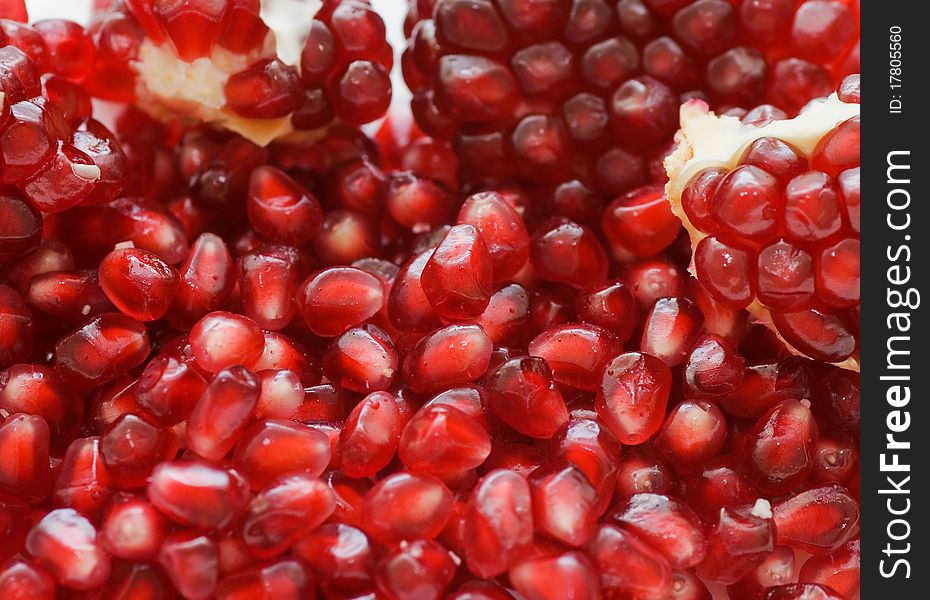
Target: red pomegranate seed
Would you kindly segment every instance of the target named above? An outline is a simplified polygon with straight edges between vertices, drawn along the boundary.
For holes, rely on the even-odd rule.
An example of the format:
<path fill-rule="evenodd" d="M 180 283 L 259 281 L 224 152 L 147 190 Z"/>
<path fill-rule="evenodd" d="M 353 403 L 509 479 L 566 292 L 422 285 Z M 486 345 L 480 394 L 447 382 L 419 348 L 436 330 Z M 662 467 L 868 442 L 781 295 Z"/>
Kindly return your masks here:
<path fill-rule="evenodd" d="M 813 466 L 813 452 L 818 436 L 817 425 L 809 409 L 809 403 L 795 400 L 785 400 L 761 417 L 749 436 L 746 460 L 748 474 L 752 482 L 763 492 L 777 496 L 785 494 L 807 479 Z"/>
<path fill-rule="evenodd" d="M 121 312 L 140 321 L 150 321 L 157 320 L 166 313 L 180 284 L 180 280 L 178 272 L 152 253 L 141 249 L 129 248 L 114 250 L 101 261 L 98 270 L 100 285 L 107 297 Z"/>
<path fill-rule="evenodd" d="M 427 298 L 441 317 L 452 320 L 464 320 L 478 315 L 486 308 L 491 295 L 492 273 L 491 255 L 479 231 L 470 224 L 455 225 L 441 241 L 424 267 L 421 276 L 421 283 Z"/>
<path fill-rule="evenodd" d="M 245 314 L 252 319 L 264 330 L 276 331 L 284 328 L 290 323 L 297 311 L 294 295 L 305 271 L 303 258 L 295 248 L 289 246 L 271 245 L 262 245 L 257 249 L 240 257 L 237 262 L 239 290 Z"/>
<path fill-rule="evenodd" d="M 443 546 L 430 540 L 417 540 L 410 542 L 406 542 L 383 558 L 375 567 L 375 582 L 378 590 L 386 596 L 400 600 L 413 600 L 418 597 L 431 598 L 441 598 L 446 588 L 452 580 L 457 566 L 452 556 Z"/>
<path fill-rule="evenodd" d="M 672 583 L 672 574 L 670 566 L 663 556 L 631 532 L 614 525 L 603 524 L 599 528 L 590 546 L 591 558 L 599 573 L 601 587 L 609 593 L 632 595 L 647 600 L 661 600 L 669 597 Z"/>
<path fill-rule="evenodd" d="M 297 301 L 304 318 L 309 328 L 318 335 L 326 337 L 336 336 L 355 326 L 359 325 L 380 311 L 384 303 L 384 288 L 381 280 L 367 272 L 351 267 L 334 267 L 324 270 L 310 277 L 302 284 L 297 292 Z"/>
<path fill-rule="evenodd" d="M 555 219 L 537 228 L 532 238 L 530 248 L 530 259 L 540 278 L 549 281 L 566 284 L 578 288 L 585 287 L 602 282 L 606 279 L 608 267 L 606 253 L 594 233 L 584 227 L 566 219 Z"/>
<path fill-rule="evenodd" d="M 840 600 L 843 598 L 836 594 L 833 590 L 828 587 L 817 584 L 808 584 L 794 584 L 779 586 L 772 588 L 766 593 L 765 600 Z"/>
<path fill-rule="evenodd" d="M 536 469 L 528 476 L 533 507 L 533 523 L 537 530 L 571 546 L 578 547 L 584 545 L 592 536 L 596 528 L 598 513 L 594 511 L 597 500 L 597 492 L 583 472 L 570 463 L 560 461 Z"/>
<path fill-rule="evenodd" d="M 0 484 L 0 493 L 31 503 L 39 502 L 48 495 L 50 484 L 49 450 L 50 442 L 50 435 L 48 426 L 42 417 L 24 414 L 15 414 L 9 416 L 0 426 Z"/>
<path fill-rule="evenodd" d="M 296 245 L 305 243 L 314 237 L 319 230 L 322 220 L 322 212 L 318 201 L 296 182 L 283 172 L 271 166 L 261 166 L 251 172 L 246 203 L 246 208 L 250 224 L 260 235 L 278 243 Z"/>
<path fill-rule="evenodd" d="M 69 446 L 63 458 L 60 470 L 52 490 L 52 498 L 57 506 L 73 508 L 83 515 L 94 518 L 100 513 L 109 500 L 112 492 L 110 478 L 104 465 L 100 449 L 100 438 L 93 436 L 74 440 Z"/>
<path fill-rule="evenodd" d="M 705 401 L 695 401 L 687 400 L 680 403 L 673 408 L 653 440 L 654 447 L 677 472 L 686 473 L 704 464 L 718 454 L 723 448 L 727 438 L 726 422 L 722 413 L 715 405 Z"/>
<path fill-rule="evenodd" d="M 337 448 L 337 455 L 342 471 L 350 477 L 361 478 L 371 476 L 389 464 L 397 449 L 403 423 L 398 404 L 393 395 L 386 392 L 373 392 L 358 403 L 348 417 L 340 433 Z"/>
<path fill-rule="evenodd" d="M 610 517 L 661 553 L 673 568 L 682 569 L 693 567 L 702 561 L 705 555 L 706 542 L 700 518 L 685 504 L 671 497 L 658 494 L 640 493 L 630 497 L 614 510 Z"/>
<path fill-rule="evenodd" d="M 453 477 L 475 468 L 482 464 L 491 452 L 491 441 L 486 430 L 478 420 L 451 405 L 432 402 L 419 410 L 404 427 L 400 438 L 398 455 L 402 463 L 413 472 L 434 475 L 443 478 Z"/>
<path fill-rule="evenodd" d="M 244 476 L 253 490 L 263 489 L 275 478 L 290 473 L 304 472 L 313 476 L 319 476 L 329 463 L 331 455 L 330 445 L 324 434 L 314 429 L 295 422 L 269 419 L 255 422 L 244 431 L 232 456 L 232 466 Z"/>
<path fill-rule="evenodd" d="M 167 531 L 167 523 L 152 505 L 143 499 L 132 498 L 124 501 L 118 501 L 112 505 L 101 527 L 100 536 L 101 542 L 112 556 L 131 561 L 148 561 L 155 557 Z"/>
<path fill-rule="evenodd" d="M 10 104 L 3 130 L 0 134 L 0 164 L 3 168 L 3 172 L 0 176 L 0 183 L 7 184 L 22 183 L 39 173 L 42 169 L 57 152 L 57 146 L 48 110 L 33 102 L 26 100 Z M 0 57 L 0 62 L 9 64 L 11 57 L 9 48 Z M 22 55 L 22 60 L 27 61 L 26 57 Z"/>
<path fill-rule="evenodd" d="M 0 344 L 0 366 L 4 367 L 20 362 L 28 360 L 33 351 L 34 324 L 32 314 L 28 307 L 18 292 L 7 286 L 0 284 Z"/>
<path fill-rule="evenodd" d="M 295 69 L 286 65 L 278 59 L 272 59 L 259 62 L 242 71 L 236 73 L 229 77 L 224 86 L 224 93 L 228 108 L 236 114 L 251 119 L 272 119 L 284 117 L 294 111 L 300 104 L 302 93 L 301 81 Z"/>
<path fill-rule="evenodd" d="M 296 600 L 300 598 L 314 598 L 315 591 L 313 587 L 314 579 L 298 561 L 284 559 L 268 565 L 234 573 L 220 580 L 216 588 L 216 597 L 220 600 L 233 600 L 258 590 L 284 600 Z"/>
<path fill-rule="evenodd" d="M 819 483 L 829 483 L 833 482 L 844 484 L 855 474 L 858 461 L 858 447 L 851 438 L 842 435 L 828 438 L 822 436 L 813 446 L 813 466 L 810 478 Z"/>
<path fill-rule="evenodd" d="M 556 326 L 543 331 L 528 344 L 528 352 L 532 355 L 544 358 L 552 369 L 552 377 L 560 383 L 591 392 L 597 390 L 597 378 L 609 361 L 622 351 L 622 346 L 610 332 L 593 325 L 576 323 Z"/>
<path fill-rule="evenodd" d="M 600 596 L 597 574 L 589 560 L 584 554 L 577 552 L 569 552 L 556 557 L 535 559 L 525 562 L 511 569 L 509 575 L 511 583 L 527 600 L 555 600 L 566 596 L 583 600 L 592 600 Z"/>
<path fill-rule="evenodd" d="M 720 232 L 739 238 L 760 242 L 765 241 L 776 232 L 780 201 L 777 178 L 765 171 L 752 165 L 745 165 L 737 168 L 724 176 L 716 190 L 711 205 L 710 214 Z"/>
<path fill-rule="evenodd" d="M 627 260 L 637 257 L 648 257 L 659 253 L 671 244 L 677 236 L 681 225 L 670 209 L 661 187 L 655 186 L 647 186 L 627 193 L 612 202 L 604 211 L 601 221 L 602 228 L 610 243 L 610 248 L 614 256 L 619 259 Z"/>
<path fill-rule="evenodd" d="M 206 598 L 212 596 L 217 583 L 219 558 L 216 543 L 207 536 L 187 531 L 180 531 L 169 534 L 165 539 L 158 554 L 158 561 L 170 579 L 176 590 L 185 598 Z"/>
<path fill-rule="evenodd" d="M 289 475 L 275 480 L 252 499 L 243 517 L 241 528 L 244 543 L 251 553 L 260 558 L 269 559 L 285 551 L 299 539 L 325 521 L 335 509 L 335 498 L 325 482 L 311 475 L 305 473 Z"/>
<path fill-rule="evenodd" d="M 678 297 L 658 299 L 645 318 L 640 346 L 642 352 L 657 357 L 671 367 L 677 366 L 683 363 L 701 332 L 703 317 L 690 300 Z"/>
<path fill-rule="evenodd" d="M 321 379 L 320 368 L 316 361 L 301 344 L 282 334 L 275 332 L 263 332 L 265 343 L 264 349 L 261 356 L 254 366 L 256 372 L 269 369 L 286 369 L 298 375 L 302 384 L 307 387 L 317 385 Z"/>
<path fill-rule="evenodd" d="M 224 530 L 237 520 L 245 508 L 248 498 L 247 484 L 238 473 L 203 462 L 193 461 L 162 462 L 154 470 L 148 482 L 147 495 L 152 504 L 167 517 L 180 524 L 210 530 Z"/>
<path fill-rule="evenodd" d="M 836 550 L 846 543 L 855 532 L 859 521 L 859 504 L 841 487 L 833 484 L 807 490 L 786 499 L 775 506 L 773 510 L 775 526 L 779 543 L 788 545 L 796 549 L 815 554 L 828 554 Z"/>
<path fill-rule="evenodd" d="M 627 352 L 615 357 L 605 365 L 597 393 L 595 406 L 599 417 L 611 430 L 624 445 L 642 444 L 658 431 L 661 426 L 671 388 L 671 372 L 664 362 L 654 356 L 637 352 Z"/>
<path fill-rule="evenodd" d="M 689 398 L 712 399 L 727 396 L 742 384 L 744 375 L 744 359 L 725 339 L 715 335 L 704 335 L 690 351 L 684 366 L 684 392 Z"/>
<path fill-rule="evenodd" d="M 769 137 L 761 137 L 751 143 L 740 158 L 738 164 L 755 166 L 789 185 L 788 198 L 792 195 L 790 182 L 808 170 L 808 162 L 799 149 L 780 139 Z M 798 183 L 805 181 L 803 177 Z"/>
<path fill-rule="evenodd" d="M 252 372 L 241 366 L 234 366 L 221 371 L 214 376 L 195 405 L 189 418 L 185 434 L 185 442 L 188 449 L 205 458 L 216 461 L 220 459 L 230 451 L 253 416 L 260 391 L 260 382 Z"/>
<path fill-rule="evenodd" d="M 475 380 L 486 371 L 489 363 L 492 349 L 491 341 L 478 325 L 451 325 L 436 330 L 420 339 L 410 350 L 404 359 L 403 372 L 405 379 L 412 390 L 418 393 L 434 392 Z"/>
<path fill-rule="evenodd" d="M 599 515 L 605 510 L 614 493 L 617 475 L 619 471 L 621 448 L 615 436 L 601 422 L 589 417 L 576 417 L 569 421 L 557 434 L 552 443 L 552 453 L 554 458 L 567 460 L 581 471 L 595 488 L 598 496 L 592 512 Z"/>
<path fill-rule="evenodd" d="M 458 223 L 472 225 L 481 233 L 481 237 L 487 245 L 493 267 L 492 273 L 495 281 L 505 281 L 517 273 L 527 261 L 529 253 L 529 237 L 523 220 L 515 209 L 499 192 L 481 192 L 468 197 L 462 205 L 457 218 Z"/>
<path fill-rule="evenodd" d="M 519 432 L 530 437 L 544 439 L 549 438 L 568 421 L 568 412 L 561 394 L 555 383 L 553 375 L 546 360 L 538 357 L 523 357 L 510 360 L 499 366 L 490 377 L 487 384 L 488 397 L 487 406 L 492 413 Z"/>
<path fill-rule="evenodd" d="M 92 523 L 73 509 L 65 508 L 54 510 L 45 515 L 31 530 L 26 540 L 26 549 L 39 566 L 49 571 L 60 585 L 77 590 L 92 590 L 102 585 L 110 575 L 110 560 L 97 539 L 97 531 Z"/>
<path fill-rule="evenodd" d="M 711 295 L 718 301 L 733 308 L 744 308 L 750 304 L 754 296 L 753 282 L 755 281 L 755 259 L 747 249 L 727 244 L 713 235 L 702 239 L 695 248 L 694 261 L 696 275 L 707 291 Z"/>
<path fill-rule="evenodd" d="M 860 541 L 856 539 L 848 542 L 832 554 L 813 556 L 806 561 L 800 570 L 798 580 L 803 583 L 813 583 L 822 585 L 834 590 L 844 598 L 854 598 L 859 594 L 860 582 Z"/>
<path fill-rule="evenodd" d="M 167 425 L 174 425 L 188 419 L 197 401 L 207 387 L 207 383 L 198 371 L 188 363 L 168 354 L 160 354 L 149 361 L 142 373 L 135 388 L 135 397 L 140 406 Z"/>
<path fill-rule="evenodd" d="M 14 192 L 0 193 L 0 258 L 6 259 L 27 254 L 38 248 L 39 243 L 42 236 L 42 217 L 38 210 L 29 205 L 24 199 Z"/>
<path fill-rule="evenodd" d="M 389 387 L 398 367 L 398 358 L 393 342 L 388 334 L 374 325 L 365 325 L 349 330 L 334 340 L 323 356 L 323 371 L 330 380 L 340 387 L 361 393 L 384 390 Z"/>
<path fill-rule="evenodd" d="M 199 367 L 210 373 L 217 373 L 225 369 L 236 367 L 252 367 L 261 356 L 264 348 L 264 340 L 261 330 L 257 324 L 249 318 L 229 312 L 217 311 L 207 314 L 195 323 L 189 334 L 191 354 Z"/>
<path fill-rule="evenodd" d="M 296 543 L 293 550 L 295 555 L 306 563 L 323 579 L 324 589 L 341 590 L 345 592 L 360 592 L 370 588 L 371 581 L 370 570 L 374 561 L 373 549 L 364 533 L 352 526 L 341 523 L 326 523 Z"/>
<path fill-rule="evenodd" d="M 483 477 L 472 490 L 468 503 L 466 518 L 465 559 L 470 572 L 482 577 L 490 577 L 503 573 L 525 557 L 532 543 L 533 525 L 530 488 L 526 480 L 515 472 L 501 469 L 492 471 Z"/>
<path fill-rule="evenodd" d="M 722 456 L 710 462 L 700 470 L 686 476 L 681 482 L 681 494 L 691 508 L 698 512 L 705 521 L 712 521 L 719 515 L 720 509 L 730 505 L 747 503 L 755 499 L 754 490 L 738 467 L 737 461 L 729 456 Z"/>
<path fill-rule="evenodd" d="M 520 338 L 527 330 L 531 315 L 530 296 L 526 289 L 518 284 L 510 284 L 500 289 L 491 295 L 488 306 L 481 315 L 477 316 L 475 320 L 495 344 L 502 344 L 512 342 Z"/>
<path fill-rule="evenodd" d="M 109 300 L 100 286 L 96 270 L 78 270 L 74 271 L 54 271 L 37 275 L 31 279 L 26 299 L 29 304 L 43 312 L 74 324 L 79 324 L 89 317 L 116 310 Z"/>
<path fill-rule="evenodd" d="M 56 596 L 56 587 L 55 582 L 49 574 L 32 564 L 21 559 L 14 559 L 4 564 L 0 569 L 0 595 L 11 600 L 53 600 Z"/>
<path fill-rule="evenodd" d="M 137 321 L 125 315 L 114 313 L 105 313 L 92 319 L 80 328 L 60 339 L 55 346 L 55 366 L 64 381 L 82 388 L 88 388 L 111 380 L 122 375 L 143 362 L 149 353 L 149 342 L 144 326 Z"/>
<path fill-rule="evenodd" d="M 404 540 L 433 539 L 443 530 L 448 519 L 452 503 L 452 495 L 441 481 L 430 475 L 423 474 L 397 473 L 381 480 L 368 492 L 362 505 L 362 518 L 363 528 L 373 540 L 391 547 L 402 544 Z"/>
<path fill-rule="evenodd" d="M 22 413 L 42 417 L 48 426 L 52 442 L 57 446 L 62 446 L 70 442 L 77 435 L 82 417 L 83 407 L 78 397 L 59 377 L 54 369 L 46 365 L 38 364 L 15 364 L 0 373 L 0 409 L 8 415 Z"/>
<path fill-rule="evenodd" d="M 763 597 L 768 588 L 784 585 L 795 580 L 796 575 L 795 564 L 795 555 L 794 550 L 786 546 L 776 546 L 772 553 L 767 557 L 751 572 L 738 582 L 728 587 L 727 592 L 735 600 L 749 600 L 756 598 Z"/>
<path fill-rule="evenodd" d="M 617 279 L 601 285 L 583 289 L 576 295 L 575 308 L 578 317 L 585 321 L 604 328 L 616 336 L 617 340 L 621 343 L 626 342 L 631 336 L 638 322 L 638 310 L 634 296 L 629 286 L 624 281 Z"/>
<path fill-rule="evenodd" d="M 422 333 L 432 330 L 440 325 L 439 318 L 425 293 L 421 284 L 422 272 L 431 256 L 431 252 L 427 251 L 414 256 L 404 265 L 398 274 L 389 296 L 387 306 L 391 323 L 400 330 Z"/>
<path fill-rule="evenodd" d="M 767 513 L 768 503 L 760 500 L 755 506 L 747 505 L 733 505 L 720 509 L 718 516 L 707 531 L 707 556 L 696 568 L 697 574 L 706 580 L 718 582 L 727 585 L 735 583 L 751 572 L 763 561 L 774 548 L 774 539 L 773 524 Z"/>
<path fill-rule="evenodd" d="M 210 312 L 219 309 L 225 302 L 231 293 L 235 284 L 235 273 L 232 259 L 226 246 L 221 238 L 211 233 L 203 233 L 195 241 L 187 257 L 179 267 L 180 284 L 174 298 L 168 315 L 171 320 L 181 325 L 193 325 L 196 321 Z"/>
<path fill-rule="evenodd" d="M 260 383 L 260 391 L 255 410 L 255 417 L 276 418 L 286 419 L 298 414 L 304 403 L 305 397 L 304 389 L 298 376 L 293 371 L 270 369 L 257 372 Z"/>
<path fill-rule="evenodd" d="M 115 421 L 101 438 L 100 453 L 114 487 L 121 489 L 145 488 L 147 480 L 155 466 L 164 461 L 173 459 L 178 449 L 178 438 L 172 430 L 162 427 L 133 414 L 125 414 Z"/>

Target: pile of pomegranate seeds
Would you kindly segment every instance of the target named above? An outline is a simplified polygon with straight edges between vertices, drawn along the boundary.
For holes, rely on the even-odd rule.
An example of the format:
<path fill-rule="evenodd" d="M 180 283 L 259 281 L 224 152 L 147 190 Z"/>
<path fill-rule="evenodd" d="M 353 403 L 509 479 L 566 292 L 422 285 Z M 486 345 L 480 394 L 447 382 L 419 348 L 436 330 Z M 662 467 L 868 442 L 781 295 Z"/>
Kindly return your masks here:
<path fill-rule="evenodd" d="M 858 75 L 844 80 L 838 95 L 785 119 L 855 66 L 858 4 L 833 1 L 521 0 L 420 1 L 412 14 L 433 14 L 415 26 L 410 60 L 436 59 L 445 98 L 433 104 L 430 86 L 418 86 L 414 110 L 458 132 L 456 141 L 426 123 L 401 144 L 386 126 L 372 139 L 349 125 L 366 120 L 339 99 L 338 81 L 347 64 L 391 65 L 380 20 L 362 0 L 331 0 L 314 16 L 298 79 L 344 121 L 298 143 L 262 144 L 200 123 L 159 121 L 127 105 L 110 132 L 91 117 L 90 95 L 106 80 L 122 100 L 135 99 L 133 62 L 145 44 L 193 64 L 227 54 L 249 55 L 269 39 L 257 0 L 115 1 L 89 31 L 60 19 L 24 24 L 25 10 L 1 15 L 0 65 L 0 598 L 82 598 L 492 600 L 636 599 L 644 600 L 859 600 L 859 372 L 849 369 L 858 341 L 858 116 L 836 120 L 820 133 L 804 125 L 825 106 L 858 113 Z M 738 119 L 716 119 L 703 104 L 686 104 L 668 193 L 643 178 L 615 188 L 572 170 L 600 151 L 611 156 L 601 167 L 667 154 L 682 91 L 703 89 L 717 105 L 771 101 Z M 734 127 L 753 140 L 694 174 L 678 153 L 706 159 L 687 125 L 694 110 L 721 136 Z M 579 164 L 566 167 L 551 128 L 565 132 L 564 94 L 578 99 L 572 132 L 595 131 Z M 763 73 L 758 95 L 730 99 L 715 85 L 753 65 Z M 623 127 L 589 119 L 589 107 L 618 99 L 630 109 Z M 572 60 L 610 83 L 588 92 Z M 528 141 L 521 159 L 514 159 L 504 134 Z M 242 79 L 286 81 L 275 66 Z M 849 347 L 823 336 L 842 330 L 854 339 Z M 546 60 L 568 60 L 567 80 Z M 300 108 L 283 116 L 241 116 L 297 121 Z M 661 66 L 683 69 L 662 82 Z M 247 82 L 249 93 L 273 89 Z"/>
<path fill-rule="evenodd" d="M 195 0 L 165 2 L 154 0 L 111 0 L 108 7 L 96 15 L 89 32 L 98 51 L 88 87 L 97 97 L 140 104 L 155 114 L 170 113 L 217 124 L 263 144 L 277 138 L 318 130 L 336 120 L 351 124 L 368 123 L 386 113 L 392 94 L 389 73 L 393 65 L 393 52 L 385 39 L 385 26 L 380 16 L 365 2 L 354 0 L 296 2 L 292 0 Z"/>
<path fill-rule="evenodd" d="M 582 189 L 589 202 L 599 202 L 650 182 L 665 183 L 661 162 L 677 128 L 679 103 L 690 98 L 704 98 L 717 109 L 741 113 L 764 102 L 793 115 L 811 99 L 829 94 L 844 75 L 859 72 L 859 0 L 436 0 L 410 0 L 407 22 L 408 45 L 403 64 L 405 79 L 414 93 L 412 108 L 418 125 L 431 136 L 451 140 L 464 170 L 474 179 L 519 177 L 532 181 L 558 212 L 564 184 Z"/>

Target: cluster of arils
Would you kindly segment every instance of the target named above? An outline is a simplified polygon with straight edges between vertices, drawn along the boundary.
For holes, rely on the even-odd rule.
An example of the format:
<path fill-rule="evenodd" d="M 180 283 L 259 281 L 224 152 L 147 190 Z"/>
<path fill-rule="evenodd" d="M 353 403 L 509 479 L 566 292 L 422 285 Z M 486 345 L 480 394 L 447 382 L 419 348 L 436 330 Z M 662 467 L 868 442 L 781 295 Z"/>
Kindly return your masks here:
<path fill-rule="evenodd" d="M 451 140 L 462 164 L 472 178 L 522 177 L 548 186 L 577 179 L 598 192 L 616 195 L 653 180 L 665 183 L 661 164 L 678 126 L 678 107 L 686 98 L 703 98 L 719 111 L 769 103 L 793 116 L 809 100 L 829 94 L 844 75 L 859 72 L 858 0 L 465 0 L 411 0 L 407 25 L 409 44 L 403 63 L 405 77 L 414 94 L 412 106 L 417 123 L 430 135 Z"/>
<path fill-rule="evenodd" d="M 386 41 L 383 21 L 367 3 L 354 0 L 300 2 L 244 0 L 203 0 L 164 2 L 149 0 L 113 0 L 109 8 L 99 13 L 89 31 L 98 50 L 88 88 L 99 97 L 138 104 L 150 112 L 192 118 L 236 131 L 262 144 L 289 135 L 311 132 L 338 120 L 350 124 L 368 123 L 382 116 L 390 105 L 393 52 Z"/>
<path fill-rule="evenodd" d="M 401 144 L 386 127 L 373 140 L 344 124 L 317 133 L 316 139 L 262 146 L 234 133 L 157 121 L 133 106 L 116 118 L 113 135 L 91 118 L 87 92 L 111 72 L 114 91 L 140 74 L 132 66 L 146 45 L 212 69 L 230 45 L 265 36 L 222 36 L 270 3 L 247 0 L 126 1 L 111 8 L 88 35 L 72 22 L 0 23 L 0 599 L 85 598 L 487 600 L 710 600 L 844 600 L 859 599 L 859 385 L 852 328 L 858 312 L 858 75 L 793 119 L 770 105 L 719 120 L 697 101 L 684 105 L 678 149 L 670 156 L 668 196 L 656 185 L 637 186 L 607 204 L 578 180 L 563 181 L 549 196 L 527 178 L 477 178 L 461 143 L 471 125 L 452 143 L 417 133 Z M 446 25 L 481 38 L 487 5 L 497 11 L 506 43 L 498 54 L 443 57 L 452 74 L 470 77 L 538 29 L 611 44 L 604 56 L 623 58 L 618 16 L 662 19 L 672 33 L 658 48 L 677 46 L 703 68 L 741 56 L 734 36 L 711 58 L 685 41 L 717 38 L 713 6 L 734 6 L 737 14 L 788 5 L 793 42 L 801 53 L 803 10 L 850 7 L 834 2 L 699 2 L 699 21 L 678 1 L 623 0 L 600 30 L 604 2 L 473 0 Z M 308 30 L 318 50 L 328 30 L 337 47 L 332 75 L 345 68 L 346 31 L 368 31 L 370 8 L 358 0 L 327 1 Z M 480 79 L 458 89 L 471 107 L 497 97 Z M 439 102 L 434 115 L 453 121 L 463 114 Z M 653 152 L 647 137 L 618 151 Z M 776 62 L 765 85 L 786 85 Z M 338 104 L 332 85 L 340 75 L 325 76 L 327 100 Z M 659 75 L 628 80 L 653 90 Z M 359 17 L 344 30 L 336 15 Z M 798 105 L 768 94 L 792 113 Z"/>

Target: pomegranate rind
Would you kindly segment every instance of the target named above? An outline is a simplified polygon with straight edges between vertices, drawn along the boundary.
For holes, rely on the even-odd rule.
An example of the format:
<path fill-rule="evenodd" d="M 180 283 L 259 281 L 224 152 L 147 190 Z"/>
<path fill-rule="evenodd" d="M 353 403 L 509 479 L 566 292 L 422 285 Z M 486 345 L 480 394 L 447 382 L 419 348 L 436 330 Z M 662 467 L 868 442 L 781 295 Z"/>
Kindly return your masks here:
<path fill-rule="evenodd" d="M 752 142 L 763 137 L 772 137 L 791 143 L 809 160 L 821 138 L 839 124 L 860 114 L 860 105 L 842 102 L 835 93 L 826 98 L 813 101 L 796 117 L 772 122 L 760 127 L 744 124 L 736 117 L 716 114 L 701 100 L 690 100 L 680 107 L 680 128 L 675 137 L 676 148 L 665 160 L 664 165 L 669 178 L 666 188 L 666 195 L 673 211 L 688 231 L 693 250 L 707 234 L 691 223 L 681 204 L 682 193 L 695 174 L 712 167 L 734 169 L 743 153 Z M 782 337 L 774 326 L 769 309 L 756 299 L 746 308 L 754 319 L 772 330 L 792 353 L 805 356 Z M 860 368 L 859 350 L 835 366 L 858 372 Z M 693 258 L 689 270 L 695 274 Z"/>

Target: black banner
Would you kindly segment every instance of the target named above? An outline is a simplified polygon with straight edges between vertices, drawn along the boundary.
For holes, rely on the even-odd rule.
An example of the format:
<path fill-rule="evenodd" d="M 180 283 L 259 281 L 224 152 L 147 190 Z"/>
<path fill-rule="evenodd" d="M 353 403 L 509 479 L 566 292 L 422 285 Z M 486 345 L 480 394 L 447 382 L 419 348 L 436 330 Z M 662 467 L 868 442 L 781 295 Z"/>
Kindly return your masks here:
<path fill-rule="evenodd" d="M 861 554 L 862 599 L 897 598 L 907 600 L 927 597 L 926 582 L 930 542 L 927 511 L 930 486 L 930 402 L 926 383 L 930 378 L 930 329 L 922 302 L 930 270 L 930 218 L 926 209 L 930 195 L 930 109 L 926 65 L 930 55 L 930 32 L 926 31 L 926 4 L 907 0 L 863 2 L 861 63 L 863 76 L 862 185 L 862 286 L 861 479 L 862 537 Z"/>

